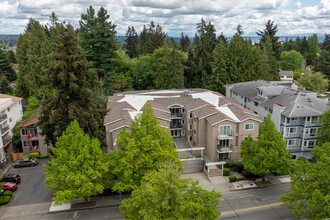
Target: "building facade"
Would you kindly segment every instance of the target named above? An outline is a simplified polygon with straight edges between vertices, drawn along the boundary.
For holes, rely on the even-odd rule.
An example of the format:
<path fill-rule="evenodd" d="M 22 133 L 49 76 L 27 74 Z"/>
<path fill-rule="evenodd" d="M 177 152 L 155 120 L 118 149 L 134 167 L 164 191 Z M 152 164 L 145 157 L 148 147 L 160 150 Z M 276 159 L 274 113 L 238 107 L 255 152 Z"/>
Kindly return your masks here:
<path fill-rule="evenodd" d="M 12 141 L 12 137 L 14 132 L 13 129 L 17 122 L 21 120 L 23 115 L 22 102 L 22 98 L 12 96 L 3 94 L 0 94 L 0 128 L 1 126 L 0 132 L 1 136 L 0 141 L 0 161 L 4 160 L 7 157 L 13 152 L 14 152 Z"/>
<path fill-rule="evenodd" d="M 37 152 L 41 155 L 46 155 L 52 147 L 53 146 L 45 141 L 45 136 L 41 135 L 41 131 L 39 127 L 37 126 L 38 120 L 40 113 L 40 108 L 38 108 L 31 117 L 23 121 L 18 127 L 20 130 L 21 139 L 22 143 L 22 147 L 24 155 L 27 155 L 31 153 Z"/>
<path fill-rule="evenodd" d="M 189 90 L 161 90 L 137 91 L 117 93 L 113 96 L 109 97 L 107 107 L 109 111 L 105 118 L 104 123 L 106 130 L 106 136 L 108 151 L 117 150 L 116 141 L 119 133 L 123 127 L 128 127 L 136 115 L 141 112 L 146 103 L 150 103 L 157 118 L 162 126 L 166 128 L 172 135 L 175 147 L 180 150 L 191 150 L 192 154 L 201 154 L 202 158 L 210 162 L 223 161 L 227 159 L 240 160 L 239 154 L 241 141 L 250 135 L 255 138 L 259 135 L 259 116 L 241 106 L 234 101 L 229 99 L 218 93 L 202 89 L 191 89 Z M 194 149 L 202 149 L 195 152 Z"/>
<path fill-rule="evenodd" d="M 269 114 L 270 114 L 277 130 L 282 133 L 284 140 L 286 140 L 288 151 L 293 155 L 293 159 L 297 159 L 300 157 L 312 158 L 312 152 L 316 143 L 318 134 L 318 130 L 321 125 L 317 123 L 323 113 L 329 109 L 326 101 L 316 97 L 317 93 L 301 90 L 294 87 L 289 87 L 277 84 L 277 82 L 270 82 L 259 80 L 255 81 L 234 84 L 226 86 L 226 94 L 227 98 L 233 98 L 242 106 L 252 111 L 263 119 Z"/>

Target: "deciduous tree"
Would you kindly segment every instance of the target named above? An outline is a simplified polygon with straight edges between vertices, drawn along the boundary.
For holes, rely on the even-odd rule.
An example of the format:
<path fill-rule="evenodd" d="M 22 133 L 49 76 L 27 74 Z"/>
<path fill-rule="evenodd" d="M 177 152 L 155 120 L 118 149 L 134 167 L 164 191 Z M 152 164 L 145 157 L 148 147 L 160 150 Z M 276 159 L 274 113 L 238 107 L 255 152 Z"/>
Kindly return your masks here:
<path fill-rule="evenodd" d="M 317 123 L 321 124 L 321 126 L 318 130 L 318 135 L 319 133 L 318 140 L 318 145 L 322 146 L 324 144 L 330 142 L 330 110 L 324 112 L 319 122 Z"/>
<path fill-rule="evenodd" d="M 47 171 L 45 173 L 47 188 L 55 190 L 53 200 L 56 205 L 71 202 L 72 199 L 85 199 L 88 197 L 102 193 L 105 187 L 102 178 L 105 173 L 109 172 L 109 163 L 105 155 L 103 155 L 100 147 L 100 143 L 96 138 L 91 139 L 79 126 L 78 122 L 75 119 L 57 140 L 56 147 L 52 149 L 53 154 L 50 155 L 51 160 L 46 164 L 44 166 Z"/>
<path fill-rule="evenodd" d="M 182 169 L 181 169 L 175 165 L 167 164 L 157 171 L 152 171 L 146 174 L 143 178 L 140 186 L 132 192 L 132 198 L 123 201 L 120 207 L 121 213 L 126 219 L 217 219 L 220 213 L 217 208 L 221 194 L 214 191 L 214 188 L 211 192 L 198 186 L 198 181 L 193 181 L 190 179 L 181 179 Z"/>
<path fill-rule="evenodd" d="M 322 73 L 318 72 L 315 72 L 311 70 L 305 70 L 303 75 L 298 78 L 299 86 L 302 87 L 306 88 L 308 90 L 316 92 L 319 94 L 325 92 L 327 89 L 329 85 L 329 80 L 325 78 L 325 77 Z"/>
<path fill-rule="evenodd" d="M 261 132 L 257 140 L 253 140 L 250 135 L 246 140 L 242 141 L 241 146 L 241 153 L 240 153 L 245 169 L 249 172 L 254 174 L 263 176 L 267 174 L 275 172 L 278 174 L 287 174 L 290 172 L 292 165 L 291 155 L 288 152 L 286 148 L 286 143 L 283 139 L 283 137 L 280 132 L 275 129 L 275 126 L 271 119 L 270 113 L 264 121 L 261 128 Z"/>
<path fill-rule="evenodd" d="M 329 186 L 330 178 L 330 168 L 329 164 L 330 158 L 330 141 L 319 146 L 312 152 L 317 161 L 315 164 L 311 163 L 305 158 L 301 158 L 293 164 L 293 171 L 290 175 L 291 180 L 290 185 L 290 192 L 286 192 L 280 199 L 293 213 L 297 217 L 303 219 L 324 219 L 330 217 L 330 184 Z"/>
<path fill-rule="evenodd" d="M 136 189 L 140 186 L 142 178 L 146 173 L 158 170 L 159 166 L 167 161 L 173 162 L 177 165 L 181 165 L 181 161 L 178 159 L 178 155 L 174 148 L 171 135 L 165 128 L 160 126 L 158 119 L 153 115 L 153 111 L 150 104 L 147 104 L 143 109 L 142 113 L 137 115 L 127 130 L 124 128 L 119 134 L 117 141 L 117 146 L 119 150 L 110 152 L 112 173 L 118 178 L 118 182 L 114 185 L 113 190 L 119 192 L 130 191 Z"/>

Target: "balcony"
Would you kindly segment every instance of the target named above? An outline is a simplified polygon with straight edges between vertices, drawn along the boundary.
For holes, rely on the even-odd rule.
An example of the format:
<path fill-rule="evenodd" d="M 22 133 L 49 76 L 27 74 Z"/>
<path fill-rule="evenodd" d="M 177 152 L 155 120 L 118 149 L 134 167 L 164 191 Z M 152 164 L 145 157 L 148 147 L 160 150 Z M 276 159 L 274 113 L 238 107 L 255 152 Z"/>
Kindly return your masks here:
<path fill-rule="evenodd" d="M 9 144 L 12 140 L 13 139 L 9 136 L 4 138 L 3 139 L 3 145 L 4 147 Z"/>
<path fill-rule="evenodd" d="M 31 132 L 28 136 L 28 140 L 29 139 L 37 140 L 38 138 L 38 134 L 31 134 Z"/>
<path fill-rule="evenodd" d="M 218 134 L 218 140 L 233 139 L 234 135 L 233 131 L 228 132 L 230 133 L 224 134 Z"/>
<path fill-rule="evenodd" d="M 3 136 L 9 129 L 9 125 L 5 125 L 7 126 L 1 127 L 1 130 Z"/>
<path fill-rule="evenodd" d="M 35 152 L 40 152 L 40 147 L 38 146 L 30 146 L 29 149 L 30 153 Z"/>
<path fill-rule="evenodd" d="M 0 124 L 4 122 L 8 119 L 7 114 L 1 114 L 0 117 Z"/>

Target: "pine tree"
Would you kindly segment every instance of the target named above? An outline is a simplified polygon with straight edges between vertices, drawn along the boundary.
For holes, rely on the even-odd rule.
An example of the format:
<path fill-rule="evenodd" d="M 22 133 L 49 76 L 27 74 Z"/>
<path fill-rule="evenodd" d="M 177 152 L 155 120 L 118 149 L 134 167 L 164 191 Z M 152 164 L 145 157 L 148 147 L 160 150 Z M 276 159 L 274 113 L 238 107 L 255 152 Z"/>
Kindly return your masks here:
<path fill-rule="evenodd" d="M 223 33 L 222 31 L 218 38 L 219 43 L 221 41 L 226 45 L 228 45 L 228 40 L 227 39 L 223 34 Z"/>
<path fill-rule="evenodd" d="M 39 119 L 39 125 L 47 140 L 54 144 L 56 140 L 75 118 L 78 121 L 84 132 L 103 141 L 103 133 L 99 129 L 102 125 L 102 120 L 105 113 L 104 107 L 98 109 L 93 100 L 91 89 L 98 85 L 96 72 L 88 70 L 89 66 L 88 62 L 85 58 L 83 52 L 79 49 L 77 35 L 74 29 L 71 25 L 61 24 L 59 27 L 59 34 L 57 38 L 57 45 L 53 54 L 55 65 L 49 69 L 49 75 L 52 88 L 54 88 L 52 95 L 42 102 L 41 110 L 41 115 Z"/>
<path fill-rule="evenodd" d="M 244 33 L 243 29 L 242 31 L 242 27 L 239 23 L 236 29 L 236 33 L 240 36 L 242 36 Z"/>
<path fill-rule="evenodd" d="M 189 37 L 186 35 L 184 36 L 183 32 L 181 33 L 180 46 L 182 51 L 187 52 L 191 44 Z"/>
<path fill-rule="evenodd" d="M 0 77 L 5 77 L 6 79 L 7 80 L 12 81 L 16 79 L 16 75 L 9 60 L 8 55 L 5 51 L 2 50 L 2 47 L 0 43 Z"/>
<path fill-rule="evenodd" d="M 102 7 L 99 10 L 96 15 L 94 9 L 91 5 L 87 10 L 87 13 L 81 15 L 79 34 L 79 43 L 82 48 L 86 54 L 86 58 L 91 64 L 90 69 L 96 72 L 99 79 L 102 83 L 104 78 L 108 74 L 112 74 L 112 64 L 115 57 L 115 52 L 118 48 L 117 41 L 115 38 L 116 32 L 116 25 L 109 21 L 110 15 L 107 14 L 107 10 Z M 104 85 L 100 84 L 102 87 L 102 94 L 112 94 L 112 82 L 110 81 L 109 83 Z M 109 77 L 113 79 L 113 76 Z"/>
<path fill-rule="evenodd" d="M 138 48 L 138 44 L 139 38 L 133 26 L 132 27 L 128 27 L 128 29 L 126 32 L 126 37 L 124 45 L 125 52 L 127 53 L 130 58 L 133 58 L 138 57 L 139 53 Z"/>
<path fill-rule="evenodd" d="M 279 80 L 278 71 L 279 71 L 279 67 L 278 62 L 276 59 L 274 51 L 272 49 L 272 43 L 270 37 L 266 35 L 265 38 L 265 40 L 263 44 L 263 58 L 265 62 L 265 72 L 269 72 L 268 73 L 269 78 L 264 78 L 264 80 L 272 81 L 273 80 Z"/>
<path fill-rule="evenodd" d="M 305 36 L 304 36 L 302 40 L 301 41 L 299 51 L 301 54 L 305 56 L 304 53 L 305 55 L 308 51 L 308 42 Z"/>
<path fill-rule="evenodd" d="M 274 21 L 270 21 L 269 19 L 265 25 L 266 26 L 264 30 L 263 31 L 259 30 L 259 31 L 255 33 L 259 36 L 261 36 L 260 43 L 260 44 L 263 49 L 263 44 L 265 43 L 267 34 L 271 39 L 272 45 L 272 49 L 274 52 L 276 59 L 278 60 L 280 59 L 281 51 L 281 44 L 279 41 L 279 37 L 276 36 L 277 31 L 277 25 L 274 26 Z"/>
<path fill-rule="evenodd" d="M 318 58 L 317 57 L 313 63 L 314 68 L 314 71 L 321 72 L 326 76 L 326 78 L 330 80 L 330 35 L 325 35 L 325 39 L 323 43 L 322 49 L 320 53 L 320 55 Z"/>
<path fill-rule="evenodd" d="M 0 81 L 0 93 L 5 94 L 11 93 L 12 92 L 12 88 L 11 88 L 7 79 L 6 76 L 1 76 Z"/>

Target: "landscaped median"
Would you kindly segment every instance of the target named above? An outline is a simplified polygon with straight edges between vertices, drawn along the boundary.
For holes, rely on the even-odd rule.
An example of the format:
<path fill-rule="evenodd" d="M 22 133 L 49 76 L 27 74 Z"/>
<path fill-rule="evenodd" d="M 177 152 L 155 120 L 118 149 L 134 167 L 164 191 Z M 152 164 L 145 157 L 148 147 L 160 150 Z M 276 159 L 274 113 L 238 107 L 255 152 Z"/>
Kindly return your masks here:
<path fill-rule="evenodd" d="M 12 197 L 12 194 L 14 194 L 10 191 L 5 191 L 1 193 L 0 196 L 0 206 L 3 205 L 5 205 L 9 203 Z"/>

